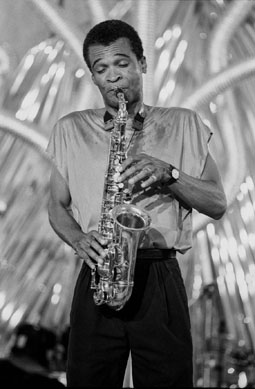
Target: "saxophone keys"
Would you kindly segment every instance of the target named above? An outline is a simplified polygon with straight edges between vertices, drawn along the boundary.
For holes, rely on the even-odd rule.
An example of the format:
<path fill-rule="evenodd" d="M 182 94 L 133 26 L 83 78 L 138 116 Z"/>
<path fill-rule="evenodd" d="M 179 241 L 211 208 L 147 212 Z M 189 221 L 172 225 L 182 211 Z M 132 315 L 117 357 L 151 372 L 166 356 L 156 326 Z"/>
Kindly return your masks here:
<path fill-rule="evenodd" d="M 92 269 L 91 270 L 91 283 L 90 287 L 91 289 L 95 289 L 97 288 L 96 277 L 96 268 Z"/>
<path fill-rule="evenodd" d="M 120 174 L 121 173 L 118 172 L 114 173 L 113 178 L 113 179 L 115 183 L 118 182 L 118 177 L 119 179 Z"/>

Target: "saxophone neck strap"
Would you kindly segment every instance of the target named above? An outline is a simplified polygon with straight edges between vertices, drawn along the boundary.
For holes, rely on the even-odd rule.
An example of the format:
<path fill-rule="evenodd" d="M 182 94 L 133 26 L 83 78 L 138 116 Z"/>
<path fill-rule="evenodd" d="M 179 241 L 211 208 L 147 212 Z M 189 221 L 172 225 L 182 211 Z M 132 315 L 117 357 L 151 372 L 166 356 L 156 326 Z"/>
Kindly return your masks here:
<path fill-rule="evenodd" d="M 143 125 L 145 117 L 144 113 L 144 109 L 142 108 L 135 116 L 133 120 L 132 128 L 136 131 L 140 131 L 143 129 Z M 105 129 L 107 131 L 111 130 L 114 126 L 114 118 L 107 110 L 104 115 L 104 119 Z"/>

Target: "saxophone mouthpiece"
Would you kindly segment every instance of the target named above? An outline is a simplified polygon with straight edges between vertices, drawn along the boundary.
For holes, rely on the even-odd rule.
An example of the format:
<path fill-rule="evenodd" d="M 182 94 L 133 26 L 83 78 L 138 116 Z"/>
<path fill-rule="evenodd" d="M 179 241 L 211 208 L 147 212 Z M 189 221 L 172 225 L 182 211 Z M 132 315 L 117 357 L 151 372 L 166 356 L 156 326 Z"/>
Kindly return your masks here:
<path fill-rule="evenodd" d="M 118 97 L 119 94 L 123 94 L 124 96 L 124 91 L 120 88 L 117 87 L 115 91 L 116 96 Z"/>

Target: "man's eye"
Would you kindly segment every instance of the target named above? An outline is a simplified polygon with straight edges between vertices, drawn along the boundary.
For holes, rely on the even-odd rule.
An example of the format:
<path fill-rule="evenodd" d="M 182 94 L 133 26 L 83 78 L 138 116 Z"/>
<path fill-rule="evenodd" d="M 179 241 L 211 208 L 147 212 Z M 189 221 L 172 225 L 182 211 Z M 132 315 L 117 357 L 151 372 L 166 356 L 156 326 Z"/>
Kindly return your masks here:
<path fill-rule="evenodd" d="M 126 62 L 120 62 L 119 65 L 121 67 L 127 67 L 128 65 L 128 63 Z"/>
<path fill-rule="evenodd" d="M 98 74 L 102 74 L 105 70 L 105 68 L 98 68 L 100 69 L 96 69 L 96 71 Z"/>

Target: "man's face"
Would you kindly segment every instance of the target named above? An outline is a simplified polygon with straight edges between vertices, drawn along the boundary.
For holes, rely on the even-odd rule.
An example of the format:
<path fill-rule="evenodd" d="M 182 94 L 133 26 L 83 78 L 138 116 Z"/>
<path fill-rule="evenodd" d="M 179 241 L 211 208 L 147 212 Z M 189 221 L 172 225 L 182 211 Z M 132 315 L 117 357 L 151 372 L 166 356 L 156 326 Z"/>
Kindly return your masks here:
<path fill-rule="evenodd" d="M 146 73 L 147 66 L 145 56 L 139 61 L 131 48 L 128 38 L 120 38 L 108 46 L 98 45 L 94 45 L 89 48 L 89 57 L 91 65 L 93 82 L 98 86 L 104 100 L 106 106 L 116 108 L 118 103 L 115 93 L 116 87 L 122 88 L 130 106 L 134 105 L 142 101 L 142 73 Z"/>

